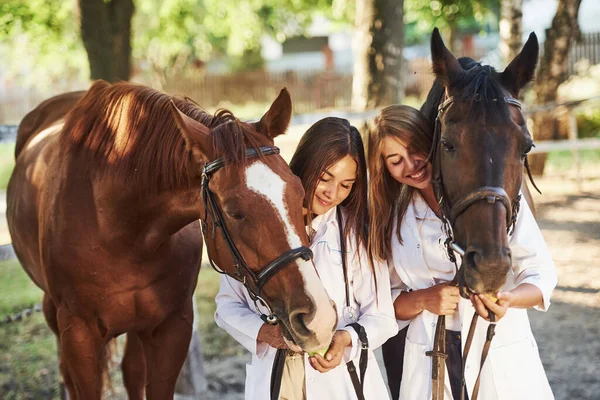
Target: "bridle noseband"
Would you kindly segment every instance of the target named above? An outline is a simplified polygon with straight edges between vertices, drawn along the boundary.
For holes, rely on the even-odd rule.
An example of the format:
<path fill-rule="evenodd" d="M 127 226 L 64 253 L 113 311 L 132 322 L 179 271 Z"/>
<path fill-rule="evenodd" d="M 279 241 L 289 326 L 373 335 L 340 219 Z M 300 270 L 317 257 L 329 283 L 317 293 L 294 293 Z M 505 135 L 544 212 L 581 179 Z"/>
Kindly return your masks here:
<path fill-rule="evenodd" d="M 288 250 L 266 266 L 258 273 L 254 272 L 245 261 L 233 240 L 226 226 L 222 211 L 216 202 L 214 195 L 209 187 L 209 182 L 213 174 L 226 165 L 227 160 L 220 158 L 206 164 L 202 170 L 201 190 L 205 211 L 205 216 L 201 221 L 203 236 L 207 240 L 208 227 L 207 223 L 209 216 L 212 222 L 212 237 L 214 241 L 215 227 L 219 227 L 232 257 L 236 272 L 231 274 L 225 272 L 216 266 L 209 253 L 208 258 L 211 266 L 218 272 L 229 276 L 243 284 L 261 314 L 261 318 L 268 324 L 277 324 L 279 319 L 261 295 L 262 288 L 275 274 L 294 261 L 299 258 L 305 261 L 311 260 L 313 253 L 308 247 L 304 246 Z M 264 147 L 247 149 L 246 156 L 250 158 L 279 154 L 279 147 Z M 259 305 L 268 311 L 264 314 Z"/>

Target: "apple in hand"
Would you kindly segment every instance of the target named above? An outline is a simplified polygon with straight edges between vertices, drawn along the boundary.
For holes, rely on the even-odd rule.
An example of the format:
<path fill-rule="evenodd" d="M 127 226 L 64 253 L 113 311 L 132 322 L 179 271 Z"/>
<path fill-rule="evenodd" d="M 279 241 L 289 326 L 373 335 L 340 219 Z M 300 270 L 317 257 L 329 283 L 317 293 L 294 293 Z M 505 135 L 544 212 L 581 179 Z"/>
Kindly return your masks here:
<path fill-rule="evenodd" d="M 312 352 L 308 352 L 308 355 L 311 356 L 311 357 L 317 355 L 315 354 L 320 354 L 324 359 L 326 354 L 329 349 L 329 347 L 321 349 Z"/>
<path fill-rule="evenodd" d="M 495 293 L 487 293 L 483 295 L 488 298 L 488 299 L 494 303 L 497 303 L 498 299 L 495 295 Z"/>

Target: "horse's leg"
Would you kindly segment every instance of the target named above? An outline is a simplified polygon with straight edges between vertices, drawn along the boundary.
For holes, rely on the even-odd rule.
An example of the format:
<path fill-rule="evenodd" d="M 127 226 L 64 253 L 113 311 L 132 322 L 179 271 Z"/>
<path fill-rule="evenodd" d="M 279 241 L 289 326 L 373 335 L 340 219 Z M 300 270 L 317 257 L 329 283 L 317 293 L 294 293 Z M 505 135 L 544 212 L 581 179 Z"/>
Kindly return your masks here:
<path fill-rule="evenodd" d="M 104 347 L 106 343 L 102 338 L 97 328 L 71 313 L 66 307 L 58 307 L 57 318 L 60 337 L 60 356 L 70 379 L 67 385 L 70 400 L 100 400 L 102 395 L 103 371 L 106 363 Z"/>
<path fill-rule="evenodd" d="M 124 384 L 130 400 L 143 400 L 146 381 L 146 363 L 142 343 L 139 337 L 136 333 L 131 332 L 127 334 L 124 357 L 121 365 L 123 374 Z"/>
<path fill-rule="evenodd" d="M 72 391 L 72 384 L 68 372 L 60 355 L 60 342 L 58 332 L 57 311 L 55 305 L 47 294 L 44 294 L 42 306 L 43 314 L 50 329 L 55 335 L 57 339 L 57 354 L 59 365 L 59 369 L 64 381 L 59 383 L 60 399 L 62 400 L 67 400 L 68 398 L 65 387 Z"/>
<path fill-rule="evenodd" d="M 147 380 L 146 395 L 148 400 L 158 400 L 173 399 L 177 378 L 186 358 L 192 332 L 193 320 L 193 314 L 191 304 L 187 309 L 172 315 L 154 330 L 140 336 L 143 343 L 147 369 Z"/>

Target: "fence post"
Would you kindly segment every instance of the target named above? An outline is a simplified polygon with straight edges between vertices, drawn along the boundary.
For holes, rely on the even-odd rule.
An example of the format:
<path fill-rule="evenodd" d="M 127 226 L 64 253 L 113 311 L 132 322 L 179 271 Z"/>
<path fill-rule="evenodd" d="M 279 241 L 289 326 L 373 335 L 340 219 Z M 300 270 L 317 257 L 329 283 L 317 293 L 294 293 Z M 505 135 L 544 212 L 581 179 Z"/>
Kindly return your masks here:
<path fill-rule="evenodd" d="M 573 149 L 573 154 L 576 171 L 576 181 L 577 191 L 580 192 L 582 191 L 581 183 L 580 168 L 580 157 L 578 144 L 577 140 L 578 136 L 578 132 L 576 116 L 574 110 L 571 108 L 568 109 L 569 117 L 569 128 L 568 132 L 569 140 L 574 144 Z"/>

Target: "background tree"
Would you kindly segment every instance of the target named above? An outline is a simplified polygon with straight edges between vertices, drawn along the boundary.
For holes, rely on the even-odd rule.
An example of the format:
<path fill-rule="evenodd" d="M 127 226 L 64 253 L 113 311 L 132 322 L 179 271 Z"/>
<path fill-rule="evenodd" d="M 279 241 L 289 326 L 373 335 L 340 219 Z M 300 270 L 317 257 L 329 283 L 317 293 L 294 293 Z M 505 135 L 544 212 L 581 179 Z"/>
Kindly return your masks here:
<path fill-rule="evenodd" d="M 522 37 L 523 33 L 522 22 L 522 10 L 523 0 L 501 0 L 501 13 L 499 25 L 500 39 L 500 51 L 503 65 L 506 66 L 510 61 L 514 59 L 521 49 L 522 45 Z"/>
<path fill-rule="evenodd" d="M 404 0 L 356 0 L 355 25 L 355 46 L 352 103 L 353 108 L 361 110 L 373 108 L 386 104 L 400 103 L 403 98 L 403 78 L 402 80 L 404 31 L 403 14 Z"/>
<path fill-rule="evenodd" d="M 538 104 L 554 103 L 557 99 L 557 92 L 559 85 L 565 81 L 567 77 L 568 57 L 569 51 L 573 42 L 581 37 L 578 21 L 578 16 L 581 0 L 559 0 L 557 10 L 550 28 L 546 29 L 546 38 L 538 72 L 533 89 Z M 552 113 L 538 113 L 534 119 L 534 140 L 547 140 L 556 139 L 554 133 L 555 119 Z M 533 154 L 531 161 L 531 172 L 539 176 L 543 174 L 547 154 Z"/>
<path fill-rule="evenodd" d="M 131 22 L 135 8 L 132 0 L 78 0 L 79 5 L 81 36 L 88 56 L 90 69 L 90 80 L 102 79 L 112 82 L 121 80 L 125 81 L 129 80 L 131 69 Z"/>

